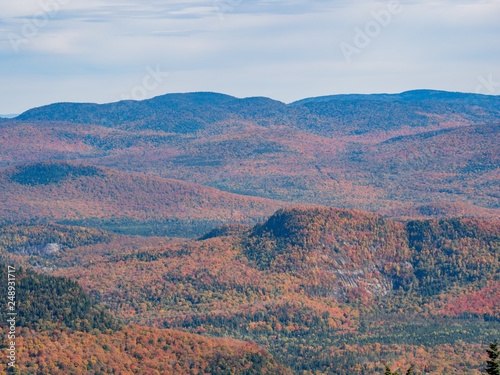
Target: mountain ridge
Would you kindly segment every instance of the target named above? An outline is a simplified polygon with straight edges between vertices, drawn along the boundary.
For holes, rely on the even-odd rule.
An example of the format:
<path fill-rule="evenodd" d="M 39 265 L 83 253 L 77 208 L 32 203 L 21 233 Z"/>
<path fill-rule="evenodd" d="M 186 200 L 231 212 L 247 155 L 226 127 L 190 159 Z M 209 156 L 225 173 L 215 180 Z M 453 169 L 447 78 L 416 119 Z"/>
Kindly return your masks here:
<path fill-rule="evenodd" d="M 265 114 L 273 122 L 295 122 L 304 115 L 320 115 L 324 117 L 326 112 L 318 112 L 318 109 L 332 103 L 337 103 L 343 107 L 350 107 L 350 103 L 357 102 L 364 108 L 375 103 L 390 103 L 398 108 L 402 105 L 414 111 L 420 107 L 424 113 L 427 107 L 432 111 L 444 105 L 450 106 L 451 113 L 457 109 L 453 106 L 465 105 L 471 107 L 467 110 L 473 115 L 480 115 L 474 108 L 478 106 L 492 113 L 500 113 L 500 97 L 466 93 L 459 93 L 431 90 L 416 90 L 395 94 L 361 94 L 337 95 L 303 99 L 289 104 L 264 97 L 237 98 L 233 96 L 209 92 L 199 92 L 179 94 L 168 94 L 141 101 L 123 101 L 103 104 L 85 103 L 57 103 L 28 110 L 14 119 L 22 121 L 67 121 L 79 123 L 100 124 L 106 126 L 119 126 L 119 122 L 130 122 L 135 126 L 173 131 L 183 133 L 195 132 L 203 129 L 207 122 L 215 122 L 230 119 L 235 120 L 262 119 Z M 181 121 L 177 121 L 173 118 L 174 112 L 177 117 L 186 117 Z M 330 110 L 332 116 L 338 117 L 340 113 Z"/>
<path fill-rule="evenodd" d="M 169 94 L 140 102 L 131 101 L 101 105 L 84 104 L 81 112 L 77 104 L 69 104 L 66 110 L 44 107 L 20 119 L 2 121 L 0 127 L 0 167 L 6 167 L 22 162 L 67 159 L 126 172 L 143 173 L 212 187 L 229 193 L 303 204 L 312 204 L 343 207 L 397 214 L 397 209 L 401 208 L 400 216 L 420 215 L 407 205 L 426 205 L 442 202 L 450 202 L 450 211 L 492 217 L 498 209 L 498 163 L 500 127 L 500 101 L 495 96 L 420 90 L 395 95 L 378 100 L 376 95 L 370 99 L 353 97 L 292 105 L 261 97 L 239 99 L 232 96 L 214 93 Z M 435 213 L 448 211 L 430 209 Z"/>
<path fill-rule="evenodd" d="M 312 97 L 297 100 L 289 103 L 285 103 L 268 97 L 262 96 L 238 97 L 221 93 L 206 91 L 179 93 L 170 93 L 139 101 L 131 100 L 124 100 L 116 102 L 103 103 L 81 102 L 58 102 L 29 109 L 20 114 L 12 115 L 0 115 L 3 118 L 15 118 L 19 120 L 24 120 L 28 119 L 31 112 L 35 112 L 54 106 L 76 105 L 97 108 L 105 106 L 114 106 L 125 105 L 129 103 L 168 102 L 170 98 L 174 102 L 182 103 L 186 99 L 198 98 L 200 102 L 205 101 L 220 104 L 231 101 L 248 101 L 263 100 L 291 106 L 313 102 L 328 101 L 339 99 L 348 100 L 357 100 L 361 99 L 389 101 L 398 100 L 434 100 L 451 101 L 465 98 L 489 100 L 491 99 L 500 101 L 500 95 L 489 95 L 473 93 L 426 89 L 415 89 L 398 93 L 348 94 L 337 94 Z"/>
<path fill-rule="evenodd" d="M 488 95 L 472 93 L 424 89 L 416 89 L 393 94 L 385 93 L 363 94 L 338 94 L 307 98 L 292 102 L 291 105 L 304 104 L 308 102 L 321 101 L 326 101 L 338 99 L 351 100 L 361 99 L 370 100 L 392 101 L 399 100 L 433 100 L 450 101 L 467 98 L 478 100 L 481 99 L 490 99 L 495 98 L 500 101 L 500 95 Z"/>

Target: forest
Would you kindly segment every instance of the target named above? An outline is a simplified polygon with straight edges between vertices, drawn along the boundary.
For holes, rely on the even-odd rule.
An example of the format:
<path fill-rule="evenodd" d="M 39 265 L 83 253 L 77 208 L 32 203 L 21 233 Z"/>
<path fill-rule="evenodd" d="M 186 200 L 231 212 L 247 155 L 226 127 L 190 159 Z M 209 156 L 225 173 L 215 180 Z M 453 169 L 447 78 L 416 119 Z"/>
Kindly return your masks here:
<path fill-rule="evenodd" d="M 33 216 L 61 220 L 93 220 L 125 234 L 128 225 L 132 234 L 170 235 L 157 229 L 165 220 L 165 210 L 177 212 L 176 219 L 201 220 L 217 224 L 236 222 L 254 224 L 282 207 L 309 204 L 358 209 L 398 218 L 479 217 L 496 219 L 500 218 L 498 200 L 499 124 L 500 104 L 497 97 L 422 90 L 395 95 L 339 96 L 309 99 L 286 105 L 266 98 L 239 99 L 225 95 L 209 93 L 171 94 L 140 102 L 121 102 L 104 105 L 61 103 L 30 110 L 15 119 L 3 121 L 0 130 L 0 185 L 7 193 L 3 216 L 26 221 Z M 67 176 L 48 185 L 35 185 L 20 181 L 27 167 L 31 172 L 49 170 L 56 176 Z M 184 194 L 197 202 L 196 207 L 168 204 L 162 209 L 153 204 L 161 194 L 186 205 Z M 115 225 L 102 218 L 107 211 L 116 218 L 143 221 L 148 229 L 138 229 L 139 223 Z M 41 209 L 37 198 L 46 195 L 49 207 Z M 48 161 L 64 161 L 57 170 L 44 164 Z M 200 235 L 210 228 L 202 224 L 193 236 Z M 110 197 L 127 201 L 117 206 L 109 201 Z M 97 205 L 105 206 L 105 211 L 88 209 Z M 139 194 L 143 210 L 134 197 Z"/>
<path fill-rule="evenodd" d="M 119 322 L 122 330 L 133 324 L 158 330 L 174 330 L 207 337 L 229 338 L 254 343 L 288 370 L 298 374 L 380 374 L 385 365 L 403 369 L 414 363 L 416 374 L 446 374 L 453 370 L 460 374 L 479 374 L 486 361 L 485 344 L 499 340 L 500 323 L 498 286 L 500 282 L 500 222 L 481 219 L 451 219 L 396 221 L 368 212 L 322 207 L 293 207 L 279 210 L 266 221 L 255 225 L 224 225 L 195 240 L 115 235 L 95 238 L 103 232 L 56 225 L 47 228 L 34 225 L 28 227 L 12 226 L 4 228 L 0 241 L 3 259 L 26 267 L 43 267 L 48 278 L 70 278 L 77 283 L 61 284 L 60 289 L 82 287 L 91 299 L 79 298 L 81 310 L 104 311 L 109 315 L 96 315 L 108 323 L 110 315 Z M 35 237 L 48 228 L 47 241 L 54 241 L 55 232 L 75 235 L 75 243 L 55 253 L 30 255 L 16 252 L 13 247 L 45 240 Z M 63 324 L 67 330 L 89 333 L 96 329 L 111 337 L 117 333 L 107 332 L 97 318 L 85 318 L 91 326 L 77 326 L 44 317 L 46 326 L 26 324 L 26 329 L 45 330 L 55 324 Z M 11 239 L 20 237 L 19 232 L 25 237 L 13 245 Z"/>
<path fill-rule="evenodd" d="M 146 100 L 99 104 L 59 103 L 30 110 L 15 118 L 0 121 L 0 279 L 7 284 L 9 267 L 16 268 L 18 374 L 171 374 L 424 375 L 478 375 L 485 372 L 493 344 L 500 339 L 500 145 L 500 99 L 494 96 L 419 90 L 400 94 L 346 95 L 311 98 L 288 104 L 261 97 L 241 99 L 216 93 L 170 94 Z M 2 349 L 6 348 L 8 310 L 0 310 Z M 14 291 L 2 287 L 0 294 L 5 302 Z M 5 365 L 7 350 L 1 350 L 0 362 Z"/>
<path fill-rule="evenodd" d="M 16 298 L 18 302 L 16 322 L 17 367 L 7 367 L 7 330 L 0 331 L 0 359 L 2 366 L 0 373 L 72 375 L 89 374 L 162 374 L 166 373 L 191 374 L 290 374 L 289 370 L 275 362 L 269 354 L 254 344 L 228 339 L 211 339 L 178 331 L 141 327 L 134 325 L 124 325 L 101 307 L 75 282 L 63 277 L 55 277 L 20 268 L 16 272 Z M 0 280 L 6 285 L 7 267 L 0 263 Z M 2 323 L 7 321 L 6 313 L 3 309 L 0 313 Z"/>

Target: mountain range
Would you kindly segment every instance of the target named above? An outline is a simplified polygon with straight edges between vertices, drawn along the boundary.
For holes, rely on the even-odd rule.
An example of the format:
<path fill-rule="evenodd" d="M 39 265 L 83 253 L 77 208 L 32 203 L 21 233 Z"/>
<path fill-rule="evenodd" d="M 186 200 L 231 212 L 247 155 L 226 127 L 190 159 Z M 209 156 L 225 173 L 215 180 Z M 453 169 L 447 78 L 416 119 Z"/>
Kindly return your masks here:
<path fill-rule="evenodd" d="M 223 192 L 277 201 L 275 207 L 286 202 L 290 205 L 314 204 L 367 210 L 393 217 L 436 217 L 453 215 L 498 218 L 500 213 L 498 177 L 500 97 L 420 90 L 397 94 L 361 95 L 341 95 L 307 99 L 288 104 L 261 97 L 241 99 L 214 93 L 171 94 L 139 102 L 129 101 L 101 105 L 93 104 L 59 103 L 30 110 L 13 119 L 0 122 L 0 167 L 19 167 L 19 163 L 42 162 L 56 160 L 103 167 L 125 173 L 152 176 L 211 187 Z M 246 222 L 252 222 L 252 213 Z"/>
<path fill-rule="evenodd" d="M 170 94 L 143 101 L 125 101 L 107 104 L 59 103 L 32 109 L 12 119 L 0 119 L 0 263 L 17 267 L 19 371 L 29 374 L 93 374 L 120 373 L 227 374 L 374 375 L 382 373 L 385 365 L 402 374 L 414 363 L 416 374 L 480 374 L 486 360 L 483 344 L 498 340 L 500 329 L 500 97 L 419 89 L 399 94 L 343 95 L 309 98 L 288 104 L 262 97 L 241 99 L 218 93 Z M 7 282 L 8 267 L 0 264 L 0 278 Z M 8 330 L 0 321 L 2 343 Z M 0 361 L 6 363 L 6 350 L 1 350 Z M 1 322 L 7 319 L 6 311 L 1 311 Z"/>

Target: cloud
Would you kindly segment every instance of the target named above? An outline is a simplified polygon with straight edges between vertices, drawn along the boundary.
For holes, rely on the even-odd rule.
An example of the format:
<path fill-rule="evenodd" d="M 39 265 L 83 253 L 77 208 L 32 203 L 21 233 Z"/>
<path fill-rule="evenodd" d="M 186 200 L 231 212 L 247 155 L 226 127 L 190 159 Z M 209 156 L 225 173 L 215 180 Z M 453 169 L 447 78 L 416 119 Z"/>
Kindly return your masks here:
<path fill-rule="evenodd" d="M 39 105 L 68 100 L 101 102 L 115 99 L 128 92 L 140 81 L 147 67 L 159 65 L 170 74 L 169 79 L 149 96 L 178 91 L 220 91 L 240 96 L 263 95 L 288 102 L 308 96 L 355 92 L 393 92 L 416 88 L 431 88 L 466 91 L 474 91 L 479 76 L 492 74 L 500 80 L 498 42 L 500 34 L 500 3 L 494 0 L 476 1 L 401 1 L 404 11 L 392 18 L 390 24 L 380 28 L 380 32 L 348 63 L 339 47 L 342 42 L 353 44 L 357 29 L 364 30 L 373 19 L 373 12 L 380 12 L 388 7 L 386 1 L 259 0 L 149 1 L 145 3 L 134 0 L 42 0 L 46 3 L 61 1 L 57 10 L 46 13 L 48 22 L 38 27 L 33 17 L 43 15 L 44 11 L 38 0 L 18 2 L 0 0 L 0 72 L 3 91 L 0 102 L 0 113 L 14 113 Z M 13 33 L 24 39 L 23 28 L 34 23 L 36 30 L 14 50 L 9 35 Z"/>

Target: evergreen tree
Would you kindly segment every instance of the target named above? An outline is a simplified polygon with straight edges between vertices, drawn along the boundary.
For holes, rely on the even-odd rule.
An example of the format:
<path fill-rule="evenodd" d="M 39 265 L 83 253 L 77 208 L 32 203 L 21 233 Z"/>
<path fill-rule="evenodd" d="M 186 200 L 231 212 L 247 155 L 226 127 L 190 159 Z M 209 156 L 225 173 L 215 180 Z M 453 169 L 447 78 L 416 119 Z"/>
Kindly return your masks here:
<path fill-rule="evenodd" d="M 396 373 L 392 373 L 389 367 L 386 364 L 385 369 L 384 375 L 399 375 L 399 373 L 395 372 Z"/>
<path fill-rule="evenodd" d="M 392 373 L 389 367 L 386 364 L 384 375 L 399 375 L 399 373 L 395 372 L 396 373 Z M 412 364 L 408 370 L 407 369 L 406 375 L 414 375 L 413 369 L 414 369 Z"/>
<path fill-rule="evenodd" d="M 486 349 L 490 360 L 488 361 L 487 362 L 486 373 L 490 375 L 500 375 L 500 359 L 499 361 L 500 353 L 498 347 L 498 343 L 490 343 L 490 349 Z"/>

